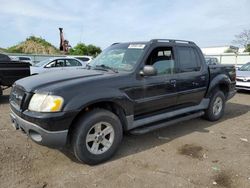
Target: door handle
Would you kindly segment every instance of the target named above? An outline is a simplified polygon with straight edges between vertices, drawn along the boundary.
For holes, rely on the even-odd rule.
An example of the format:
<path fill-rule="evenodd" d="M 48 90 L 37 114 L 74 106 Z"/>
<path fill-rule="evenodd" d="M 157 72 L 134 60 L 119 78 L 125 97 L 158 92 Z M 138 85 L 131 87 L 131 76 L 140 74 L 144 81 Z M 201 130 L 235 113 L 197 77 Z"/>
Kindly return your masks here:
<path fill-rule="evenodd" d="M 170 84 L 174 87 L 176 87 L 176 80 L 170 80 Z"/>
<path fill-rule="evenodd" d="M 202 76 L 199 78 L 203 81 L 205 81 L 206 77 L 207 76 Z"/>
<path fill-rule="evenodd" d="M 199 86 L 199 83 L 195 82 L 192 82 L 192 85 L 195 86 Z"/>

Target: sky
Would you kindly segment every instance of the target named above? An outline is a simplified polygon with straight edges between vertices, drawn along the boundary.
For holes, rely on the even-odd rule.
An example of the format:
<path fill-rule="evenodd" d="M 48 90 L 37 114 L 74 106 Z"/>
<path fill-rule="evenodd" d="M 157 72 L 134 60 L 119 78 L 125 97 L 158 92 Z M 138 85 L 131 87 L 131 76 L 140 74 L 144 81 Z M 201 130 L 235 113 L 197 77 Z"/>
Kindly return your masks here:
<path fill-rule="evenodd" d="M 0 47 L 9 47 L 18 43 L 24 40 L 31 35 L 42 37 L 57 47 L 59 46 L 59 27 L 63 27 L 65 37 L 70 43 L 73 46 L 80 42 L 97 45 L 103 49 L 115 42 L 142 41 L 147 41 L 154 38 L 167 39 L 177 39 L 192 40 L 202 47 L 230 45 L 234 39 L 234 36 L 245 29 L 250 29 L 250 0 L 181 0 L 156 0 L 152 1 L 138 0 L 67 0 L 4 0 L 0 0 Z"/>

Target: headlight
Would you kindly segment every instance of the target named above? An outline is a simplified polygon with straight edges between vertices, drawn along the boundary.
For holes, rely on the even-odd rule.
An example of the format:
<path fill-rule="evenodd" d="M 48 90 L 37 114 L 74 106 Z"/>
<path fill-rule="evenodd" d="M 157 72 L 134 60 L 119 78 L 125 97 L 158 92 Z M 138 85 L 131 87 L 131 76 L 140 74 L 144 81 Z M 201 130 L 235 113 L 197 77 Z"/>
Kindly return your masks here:
<path fill-rule="evenodd" d="M 49 95 L 43 94 L 34 94 L 31 99 L 28 109 L 31 111 L 42 112 L 57 112 L 61 111 L 62 106 L 64 101 L 62 97 L 58 96 Z"/>

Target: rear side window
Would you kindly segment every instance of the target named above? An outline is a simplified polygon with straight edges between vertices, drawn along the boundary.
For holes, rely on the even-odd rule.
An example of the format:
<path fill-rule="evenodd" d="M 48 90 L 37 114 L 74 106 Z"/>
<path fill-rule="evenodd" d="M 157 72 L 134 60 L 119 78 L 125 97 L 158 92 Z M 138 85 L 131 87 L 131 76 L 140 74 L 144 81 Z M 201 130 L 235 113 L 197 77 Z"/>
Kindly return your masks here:
<path fill-rule="evenodd" d="M 69 66 L 81 66 L 81 65 L 77 60 L 71 59 L 67 59 L 66 62 L 66 64 L 64 65 Z"/>
<path fill-rule="evenodd" d="M 178 47 L 178 54 L 179 58 L 180 70 L 182 72 L 189 72 L 200 71 L 201 67 L 199 60 L 199 57 L 197 52 L 194 48 L 188 47 Z"/>
<path fill-rule="evenodd" d="M 78 59 L 82 61 L 89 61 L 90 59 L 86 57 L 76 57 L 76 59 Z"/>

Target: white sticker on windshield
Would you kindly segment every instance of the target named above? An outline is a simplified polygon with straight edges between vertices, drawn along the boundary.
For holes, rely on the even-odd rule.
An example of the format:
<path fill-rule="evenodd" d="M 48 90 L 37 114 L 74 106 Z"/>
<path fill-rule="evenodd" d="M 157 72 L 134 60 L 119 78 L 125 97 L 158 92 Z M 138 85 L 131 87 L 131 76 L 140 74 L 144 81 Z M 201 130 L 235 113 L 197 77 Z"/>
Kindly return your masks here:
<path fill-rule="evenodd" d="M 133 49 L 144 49 L 145 45 L 146 44 L 130 44 L 128 47 L 128 48 Z"/>

